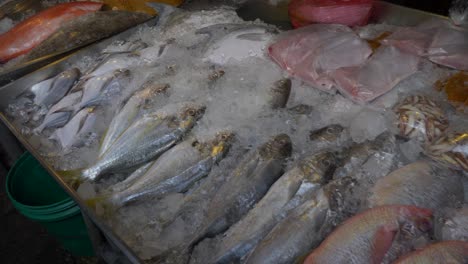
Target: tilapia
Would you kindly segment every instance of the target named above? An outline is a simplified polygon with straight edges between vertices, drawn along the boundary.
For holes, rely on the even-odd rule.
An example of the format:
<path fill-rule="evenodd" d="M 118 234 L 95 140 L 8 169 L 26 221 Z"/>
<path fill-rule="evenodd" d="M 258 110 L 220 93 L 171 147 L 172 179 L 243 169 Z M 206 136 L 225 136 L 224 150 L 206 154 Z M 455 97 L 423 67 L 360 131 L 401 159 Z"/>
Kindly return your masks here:
<path fill-rule="evenodd" d="M 248 152 L 236 166 L 234 170 L 230 172 L 225 181 L 221 179 L 216 185 L 215 195 L 210 199 L 206 205 L 206 211 L 198 212 L 199 207 L 191 208 L 194 203 L 189 203 L 181 213 L 172 223 L 165 228 L 161 234 L 164 243 L 159 243 L 159 248 L 154 250 L 156 256 L 160 259 L 177 257 L 177 255 L 187 254 L 191 247 L 207 235 L 212 236 L 224 231 L 231 225 L 236 222 L 252 208 L 256 202 L 260 200 L 276 179 L 280 177 L 283 172 L 286 158 L 290 156 L 292 149 L 290 138 L 285 134 L 279 134 L 257 148 Z M 180 230 L 181 222 L 185 228 L 182 236 L 175 239 L 163 239 L 172 237 L 174 229 Z M 199 194 L 194 197 L 197 201 L 201 197 L 206 197 L 203 193 L 197 192 Z M 204 187 L 210 188 L 211 184 L 206 183 Z"/>
<path fill-rule="evenodd" d="M 292 263 L 305 254 L 311 249 L 318 245 L 324 238 L 328 232 L 329 227 L 326 220 L 329 209 L 329 204 L 328 199 L 322 191 L 318 191 L 317 196 L 306 201 L 301 205 L 293 210 L 288 217 L 276 225 L 273 229 L 253 251 L 247 258 L 246 263 L 252 264 L 263 263 Z"/>
<path fill-rule="evenodd" d="M 315 192 L 332 177 L 333 172 L 338 162 L 335 153 L 328 151 L 324 151 L 316 154 L 309 155 L 302 160 L 273 184 L 267 193 L 244 218 L 234 225 L 226 232 L 216 239 L 203 241 L 197 247 L 192 255 L 191 263 L 229 263 L 238 262 L 254 248 L 282 218 L 286 217 L 290 211 L 312 197 Z M 202 257 L 203 252 L 210 252 L 208 259 L 201 258 L 196 255 L 199 250 Z M 204 247 L 213 242 L 216 250 L 208 250 Z"/>
<path fill-rule="evenodd" d="M 412 206 L 391 205 L 374 208 L 361 213 L 347 220 L 337 228 L 306 258 L 304 264 L 321 263 L 381 263 L 387 253 L 392 248 L 392 244 L 398 236 L 408 237 L 416 236 L 425 233 L 431 229 L 432 225 L 432 211 L 430 210 Z"/>
<path fill-rule="evenodd" d="M 3 63 L 20 55 L 24 54 L 45 40 L 61 27 L 64 22 L 69 21 L 85 14 L 97 11 L 101 8 L 103 4 L 89 1 L 79 2 L 63 3 L 47 9 L 23 21 L 7 32 L 1 35 L 0 36 L 0 63 Z"/>
<path fill-rule="evenodd" d="M 397 260 L 394 264 L 435 264 L 440 263 L 463 264 L 468 263 L 468 242 L 458 241 L 444 241 L 442 242 L 436 243 L 425 247 L 419 250 L 413 252 Z"/>
<path fill-rule="evenodd" d="M 291 80 L 286 78 L 276 81 L 270 91 L 269 105 L 271 109 L 276 109 L 285 107 L 288 101 L 290 95 L 291 89 Z"/>
<path fill-rule="evenodd" d="M 198 119 L 203 115 L 205 107 L 197 104 L 188 104 L 175 116 L 168 116 L 162 119 L 158 112 L 151 114 L 145 115 L 130 126 L 101 157 L 99 157 L 96 163 L 82 172 L 82 177 L 91 181 L 93 181 L 103 174 L 120 170 L 140 165 L 157 157 L 166 151 L 179 141 L 195 124 Z"/>
<path fill-rule="evenodd" d="M 464 193 L 462 179 L 457 173 L 433 167 L 427 162 L 420 161 L 408 165 L 397 170 L 378 180 L 374 187 L 370 191 L 372 194 L 368 201 L 371 207 L 394 204 L 407 205 L 412 205 L 430 209 L 436 211 L 442 208 L 454 206 L 464 200 Z"/>
<path fill-rule="evenodd" d="M 58 30 L 26 55 L 23 61 L 30 61 L 50 54 L 54 54 L 60 52 L 65 52 L 73 49 L 113 35 L 148 20 L 151 16 L 144 13 L 140 13 L 115 10 L 117 11 L 103 11 L 86 14 L 73 20 L 64 23 Z"/>
<path fill-rule="evenodd" d="M 169 87 L 169 85 L 152 85 L 134 93 L 125 104 L 121 109 L 119 113 L 113 118 L 109 126 L 105 135 L 99 151 L 99 156 L 101 156 L 114 142 L 137 118 L 141 115 L 142 111 L 149 107 L 151 101 L 154 97 L 159 96 L 165 92 Z"/>
<path fill-rule="evenodd" d="M 31 92 L 35 95 L 34 102 L 36 105 L 40 105 L 48 108 L 56 103 L 64 97 L 69 91 L 80 76 L 80 71 L 76 68 L 72 68 L 59 74 L 52 79 L 47 80 L 37 84 L 31 87 Z"/>
<path fill-rule="evenodd" d="M 86 137 L 92 132 L 96 122 L 97 116 L 94 108 L 85 108 L 79 112 L 63 127 L 58 129 L 54 132 L 50 138 L 51 139 L 57 140 L 60 144 L 63 150 L 68 150 L 73 147 L 81 146 L 85 144 Z"/>
<path fill-rule="evenodd" d="M 130 77 L 130 70 L 115 70 L 115 71 L 106 73 L 106 74 L 89 79 L 84 85 L 82 97 L 80 102 L 75 109 L 75 111 L 79 111 L 83 108 L 100 105 L 109 100 L 114 96 L 122 91 L 125 85 L 124 81 L 128 80 Z"/>
<path fill-rule="evenodd" d="M 110 200 L 115 206 L 119 207 L 135 201 L 150 197 L 155 198 L 159 198 L 171 192 L 184 192 L 195 182 L 208 175 L 213 165 L 221 160 L 229 149 L 229 145 L 233 134 L 226 131 L 218 134 L 214 140 L 207 142 L 199 142 L 193 139 L 183 142 L 165 153 L 137 180 L 126 189 L 120 192 L 112 194 Z"/>

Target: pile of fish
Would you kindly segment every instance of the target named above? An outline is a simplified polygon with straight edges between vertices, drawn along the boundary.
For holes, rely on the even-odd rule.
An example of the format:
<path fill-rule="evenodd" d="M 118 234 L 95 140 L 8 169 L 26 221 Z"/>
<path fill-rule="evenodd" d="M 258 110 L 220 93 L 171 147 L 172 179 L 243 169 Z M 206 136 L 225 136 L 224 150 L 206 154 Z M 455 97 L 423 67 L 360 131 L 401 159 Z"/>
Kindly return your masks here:
<path fill-rule="evenodd" d="M 419 56 L 408 54 L 390 44 L 373 49 L 355 30 L 341 25 L 314 25 L 286 33 L 261 22 L 244 22 L 230 9 L 190 12 L 156 4 L 161 22 L 155 27 L 143 26 L 126 41 L 114 43 L 96 57 L 88 58 L 57 75 L 33 85 L 18 96 L 7 109 L 14 122 L 67 182 L 79 185 L 78 193 L 142 259 L 157 263 L 373 263 L 416 263 L 420 261 L 468 263 L 467 202 L 468 162 L 468 121 L 463 112 L 457 112 L 433 86 L 437 79 L 453 74 L 453 70 L 441 67 Z M 376 31 L 377 26 L 358 29 Z"/>

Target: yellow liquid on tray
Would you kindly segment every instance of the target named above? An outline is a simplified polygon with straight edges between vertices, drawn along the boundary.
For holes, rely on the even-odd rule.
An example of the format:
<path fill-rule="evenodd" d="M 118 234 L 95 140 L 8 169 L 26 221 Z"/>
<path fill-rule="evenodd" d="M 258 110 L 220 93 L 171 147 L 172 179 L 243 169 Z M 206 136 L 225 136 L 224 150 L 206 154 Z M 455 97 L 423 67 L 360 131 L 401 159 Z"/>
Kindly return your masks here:
<path fill-rule="evenodd" d="M 109 8 L 113 10 L 124 10 L 136 12 L 142 12 L 154 15 L 156 14 L 156 11 L 152 8 L 147 6 L 146 3 L 150 3 L 151 2 L 169 4 L 169 5 L 178 6 L 182 3 L 183 3 L 183 0 L 103 0 L 103 1 L 107 6 Z"/>

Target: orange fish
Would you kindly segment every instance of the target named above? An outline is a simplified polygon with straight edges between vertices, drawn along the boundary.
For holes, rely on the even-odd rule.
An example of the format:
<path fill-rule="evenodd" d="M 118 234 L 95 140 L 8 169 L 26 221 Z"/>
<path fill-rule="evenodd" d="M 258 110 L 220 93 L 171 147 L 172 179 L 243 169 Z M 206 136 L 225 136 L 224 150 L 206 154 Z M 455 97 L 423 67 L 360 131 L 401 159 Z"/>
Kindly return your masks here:
<path fill-rule="evenodd" d="M 420 250 L 415 251 L 397 260 L 394 264 L 434 264 L 443 263 L 460 264 L 464 264 L 468 263 L 468 242 L 460 241 L 444 241 L 434 244 L 430 245 Z"/>
<path fill-rule="evenodd" d="M 304 264 L 350 263 L 368 263 L 377 264 L 381 263 L 387 253 L 390 249 L 397 234 L 406 235 L 404 230 L 418 230 L 422 232 L 428 231 L 432 226 L 432 210 L 411 206 L 391 205 L 371 209 L 357 215 L 347 220 L 325 239 L 306 259 Z"/>
<path fill-rule="evenodd" d="M 103 4 L 101 3 L 87 1 L 85 2 L 75 2 L 60 4 L 45 10 L 23 21 L 7 32 L 1 35 L 0 36 L 0 63 L 3 63 L 9 60 L 26 53 L 45 40 L 51 35 L 65 22 L 73 19 L 79 16 L 99 10 Z"/>

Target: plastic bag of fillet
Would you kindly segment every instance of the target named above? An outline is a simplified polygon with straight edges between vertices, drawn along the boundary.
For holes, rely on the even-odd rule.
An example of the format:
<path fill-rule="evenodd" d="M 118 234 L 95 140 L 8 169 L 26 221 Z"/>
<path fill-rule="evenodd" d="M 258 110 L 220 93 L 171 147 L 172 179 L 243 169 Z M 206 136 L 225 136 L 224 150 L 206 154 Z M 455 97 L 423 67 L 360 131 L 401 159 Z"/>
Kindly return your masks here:
<path fill-rule="evenodd" d="M 292 0 L 289 5 L 288 10 L 291 22 L 294 28 L 302 27 L 314 23 L 337 24 L 341 24 L 349 26 L 363 26 L 367 24 L 370 17 L 374 1 L 375 0 Z"/>

